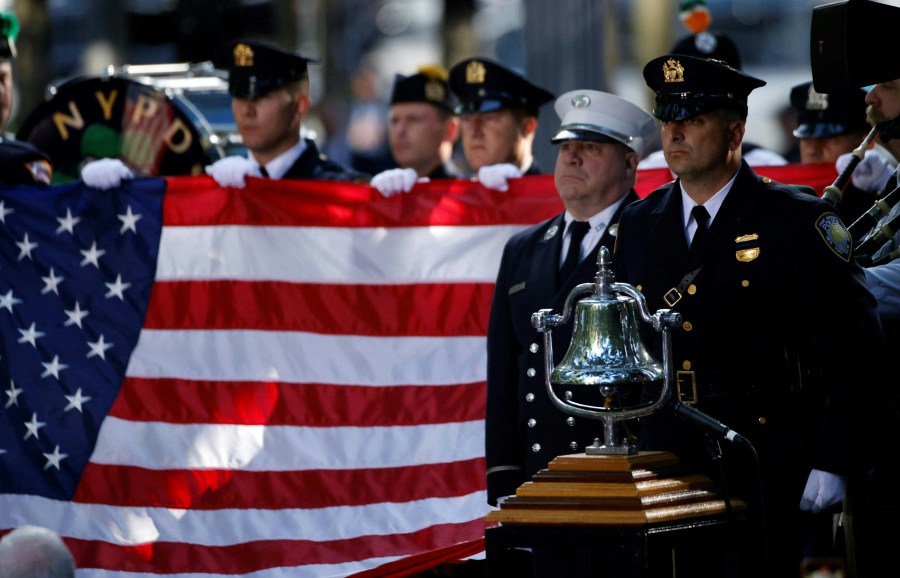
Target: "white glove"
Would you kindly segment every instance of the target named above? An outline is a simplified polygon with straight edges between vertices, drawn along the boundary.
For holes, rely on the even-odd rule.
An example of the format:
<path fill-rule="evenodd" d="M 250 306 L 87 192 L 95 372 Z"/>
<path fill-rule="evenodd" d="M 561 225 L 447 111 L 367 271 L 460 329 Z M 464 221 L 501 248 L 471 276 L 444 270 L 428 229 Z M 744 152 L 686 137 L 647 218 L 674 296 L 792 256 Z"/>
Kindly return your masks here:
<path fill-rule="evenodd" d="M 814 513 L 818 513 L 843 500 L 846 492 L 846 481 L 840 476 L 831 473 L 813 469 L 810 474 L 800 502 L 800 509 Z"/>
<path fill-rule="evenodd" d="M 478 181 L 485 187 L 501 191 L 508 191 L 508 179 L 522 177 L 522 173 L 520 169 L 512 164 L 504 163 L 481 167 L 478 172 Z"/>
<path fill-rule="evenodd" d="M 103 190 L 119 187 L 123 179 L 134 179 L 134 174 L 121 160 L 112 158 L 104 158 L 89 162 L 81 169 L 81 178 L 84 183 L 90 187 Z"/>
<path fill-rule="evenodd" d="M 211 165 L 205 167 L 205 172 L 212 177 L 221 187 L 231 187 L 244 188 L 246 185 L 245 178 L 253 170 L 256 165 L 254 162 L 245 157 L 239 156 L 229 156 L 216 161 Z"/>
<path fill-rule="evenodd" d="M 413 169 L 407 168 L 395 168 L 386 170 L 374 176 L 370 181 L 370 185 L 375 188 L 385 197 L 390 197 L 401 192 L 408 193 L 417 182 L 427 182 L 429 179 L 425 177 L 419 180 L 417 172 Z"/>
<path fill-rule="evenodd" d="M 882 156 L 870 148 L 851 174 L 851 182 L 857 188 L 869 192 L 876 192 L 882 190 L 893 173 L 895 169 L 886 162 Z M 838 157 L 835 165 L 839 175 L 849 165 L 852 153 L 846 153 Z"/>

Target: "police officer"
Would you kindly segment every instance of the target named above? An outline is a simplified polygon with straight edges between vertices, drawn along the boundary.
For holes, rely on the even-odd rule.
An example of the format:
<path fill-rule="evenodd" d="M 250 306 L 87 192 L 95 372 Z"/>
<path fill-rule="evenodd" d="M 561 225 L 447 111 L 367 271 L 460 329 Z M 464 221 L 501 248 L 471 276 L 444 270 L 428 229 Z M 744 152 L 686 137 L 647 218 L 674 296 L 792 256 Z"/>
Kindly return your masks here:
<path fill-rule="evenodd" d="M 725 444 L 721 462 L 697 428 L 664 411 L 641 420 L 639 436 L 643 449 L 672 451 L 693 467 L 725 483 L 731 494 L 749 503 L 751 520 L 764 524 L 769 549 L 740 561 L 761 576 L 796 576 L 802 556 L 829 553 L 814 530 L 821 527 L 831 539 L 831 516 L 813 515 L 840 506 L 848 478 L 861 470 L 858 431 L 862 410 L 859 389 L 873 386 L 870 363 L 859 363 L 884 347 L 873 298 L 865 287 L 861 270 L 854 262 L 846 228 L 827 202 L 755 174 L 741 156 L 749 93 L 765 82 L 718 62 L 671 53 L 650 61 L 643 70 L 645 81 L 656 94 L 654 116 L 662 122 L 661 138 L 667 163 L 678 179 L 623 210 L 615 254 L 616 277 L 641 289 L 650 309 L 671 308 L 683 314 L 683 328 L 673 336 L 673 360 L 677 368 L 677 398 L 715 417 L 750 440 L 758 453 L 761 470 L 758 477 L 754 458 L 745 449 Z M 722 575 L 723 552 L 710 552 L 701 545 L 686 545 L 674 552 L 678 575 Z M 724 479 L 712 463 L 723 464 Z M 762 499 L 756 482 L 761 478 Z"/>
<path fill-rule="evenodd" d="M 471 58 L 459 62 L 450 69 L 449 86 L 459 101 L 456 110 L 461 122 L 461 139 L 464 155 L 470 169 L 475 172 L 483 185 L 500 190 L 507 190 L 507 179 L 533 174 L 539 174 L 540 170 L 534 163 L 532 148 L 537 127 L 540 106 L 555 99 L 552 93 L 532 83 L 523 76 L 491 60 L 484 58 Z"/>
<path fill-rule="evenodd" d="M 723 34 L 718 34 L 707 31 L 703 31 L 698 33 L 682 37 L 675 43 L 670 52 L 674 54 L 678 54 L 720 61 L 738 70 L 742 70 L 742 61 L 738 47 L 730 36 Z M 775 166 L 787 164 L 787 160 L 777 153 L 750 142 L 743 142 L 742 151 L 744 158 L 750 166 Z M 643 159 L 639 167 L 641 169 L 661 168 L 666 166 L 665 158 L 662 150 L 656 150 Z"/>
<path fill-rule="evenodd" d="M 799 140 L 800 163 L 837 163 L 841 156 L 848 161 L 851 152 L 859 146 L 871 129 L 866 119 L 866 92 L 859 88 L 835 90 L 827 94 L 817 92 L 810 81 L 793 86 L 790 93 L 790 101 L 797 113 L 798 125 L 792 134 Z M 871 207 L 875 199 L 875 193 L 866 189 L 872 188 L 864 184 L 862 188 L 856 187 L 857 182 L 862 185 L 861 176 L 867 165 L 857 166 L 856 181 L 845 189 L 837 209 L 845 224 L 850 224 L 864 212 Z M 886 167 L 887 177 L 893 171 L 884 163 L 876 160 L 873 166 Z M 870 158 L 879 154 L 870 150 L 865 153 Z M 869 174 L 869 178 L 880 179 L 878 175 Z"/>
<path fill-rule="evenodd" d="M 530 324 L 531 314 L 547 307 L 560 311 L 570 290 L 580 283 L 591 282 L 596 273 L 597 254 L 600 246 L 614 246 L 618 220 L 624 206 L 637 198 L 632 189 L 636 179 L 637 163 L 648 141 L 655 136 L 656 126 L 652 117 L 638 107 L 614 95 L 591 90 L 576 90 L 560 96 L 554 104 L 562 124 L 551 142 L 559 146 L 554 179 L 566 211 L 513 236 L 504 248 L 489 319 L 486 430 L 487 485 L 489 502 L 495 504 L 499 498 L 514 494 L 515 490 L 558 455 L 580 452 L 602 434 L 597 423 L 571 417 L 553 406 L 545 391 L 542 337 Z M 555 349 L 561 359 L 568 346 L 567 328 L 563 327 L 553 333 Z"/>
<path fill-rule="evenodd" d="M 418 72 L 410 76 L 396 75 L 391 94 L 388 130 L 388 138 L 392 155 L 399 168 L 385 170 L 372 178 L 371 184 L 386 196 L 402 191 L 407 193 L 418 180 L 457 178 L 463 176 L 452 160 L 453 148 L 459 134 L 459 121 L 453 111 L 455 103 L 447 82 L 448 74 L 446 70 L 436 65 L 421 67 Z"/>
<path fill-rule="evenodd" d="M 301 137 L 301 123 L 311 106 L 307 65 L 315 59 L 270 45 L 249 41 L 241 41 L 232 45 L 222 65 L 229 70 L 228 90 L 232 97 L 232 110 L 238 130 L 247 149 L 247 156 L 228 156 L 204 168 L 206 173 L 213 177 L 220 186 L 244 188 L 246 175 L 276 179 L 305 179 L 367 182 L 368 176 L 341 165 L 320 154 L 313 140 Z M 117 187 L 122 178 L 132 178 L 131 171 L 116 159 L 102 159 L 85 166 L 81 177 L 89 185 L 101 188 Z"/>
<path fill-rule="evenodd" d="M 16 40 L 19 30 L 19 22 L 13 13 L 0 13 L 0 132 L 0 183 L 9 186 L 21 184 L 50 184 L 52 177 L 52 165 L 49 156 L 27 142 L 17 140 L 11 135 L 4 131 L 11 116 L 14 99 L 14 89 L 13 66 L 16 54 Z"/>

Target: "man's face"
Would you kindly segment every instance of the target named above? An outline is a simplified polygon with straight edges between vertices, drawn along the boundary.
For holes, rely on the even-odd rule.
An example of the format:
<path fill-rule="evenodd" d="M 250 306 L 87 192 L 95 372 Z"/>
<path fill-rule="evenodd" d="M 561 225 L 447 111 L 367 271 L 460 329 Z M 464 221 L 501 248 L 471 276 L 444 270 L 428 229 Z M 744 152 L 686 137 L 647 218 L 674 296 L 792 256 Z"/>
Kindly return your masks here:
<path fill-rule="evenodd" d="M 309 99 L 304 92 L 292 92 L 285 88 L 280 88 L 255 99 L 232 98 L 232 112 L 245 146 L 251 151 L 256 159 L 266 163 L 298 142 L 300 125 L 303 115 L 309 108 Z"/>
<path fill-rule="evenodd" d="M 13 80 L 12 63 L 8 60 L 0 61 L 0 129 L 6 126 L 12 112 L 13 100 Z"/>
<path fill-rule="evenodd" d="M 465 114 L 461 116 L 461 136 L 464 155 L 471 169 L 475 172 L 482 167 L 502 163 L 517 163 L 518 148 L 521 140 L 525 137 L 525 120 L 513 110 L 504 109 L 490 112 Z"/>
<path fill-rule="evenodd" d="M 560 142 L 555 169 L 555 182 L 557 191 L 564 204 L 571 212 L 575 213 L 572 208 L 578 206 L 590 208 L 589 213 L 594 214 L 613 203 L 631 188 L 638 160 L 637 155 L 619 143 L 601 143 L 571 140 Z"/>
<path fill-rule="evenodd" d="M 834 163 L 840 155 L 851 152 L 858 146 L 865 136 L 853 132 L 841 135 L 818 138 L 804 138 L 799 140 L 799 146 L 801 163 Z"/>
<path fill-rule="evenodd" d="M 867 118 L 871 125 L 892 120 L 900 116 L 900 78 L 892 81 L 877 84 L 868 92 L 865 101 L 867 105 Z"/>
<path fill-rule="evenodd" d="M 414 168 L 435 166 L 444 161 L 440 156 L 440 148 L 448 133 L 447 124 L 453 122 L 452 118 L 445 118 L 437 108 L 429 104 L 421 102 L 396 103 L 390 107 L 388 133 L 389 145 L 394 159 L 402 168 Z"/>
<path fill-rule="evenodd" d="M 726 164 L 729 152 L 738 146 L 743 135 L 743 123 L 738 121 L 729 121 L 721 111 L 711 111 L 683 121 L 662 122 L 661 138 L 665 159 L 672 172 L 683 178 L 689 178 L 695 175 L 702 175 Z"/>

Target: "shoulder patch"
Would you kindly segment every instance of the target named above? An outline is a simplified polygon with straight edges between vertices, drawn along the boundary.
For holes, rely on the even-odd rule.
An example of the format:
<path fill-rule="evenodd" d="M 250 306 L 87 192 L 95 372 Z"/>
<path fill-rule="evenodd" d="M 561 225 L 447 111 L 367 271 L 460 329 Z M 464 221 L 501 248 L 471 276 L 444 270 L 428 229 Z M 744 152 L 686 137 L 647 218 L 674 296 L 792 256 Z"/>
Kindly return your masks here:
<path fill-rule="evenodd" d="M 822 238 L 832 251 L 844 261 L 849 262 L 852 248 L 850 235 L 847 229 L 839 217 L 834 213 L 828 212 L 821 215 L 816 221 L 816 229 Z"/>

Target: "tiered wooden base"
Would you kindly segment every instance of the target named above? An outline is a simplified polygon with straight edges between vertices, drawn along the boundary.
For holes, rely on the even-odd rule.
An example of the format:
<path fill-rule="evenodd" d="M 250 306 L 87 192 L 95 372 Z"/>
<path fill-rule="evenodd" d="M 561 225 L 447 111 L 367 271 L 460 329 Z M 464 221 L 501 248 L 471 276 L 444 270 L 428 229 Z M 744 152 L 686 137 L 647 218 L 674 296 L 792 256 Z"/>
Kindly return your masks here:
<path fill-rule="evenodd" d="M 632 526 L 637 526 L 700 517 L 710 517 L 727 513 L 728 505 L 718 496 L 711 478 L 686 471 L 674 454 L 667 452 L 641 452 L 634 455 L 587 455 L 583 453 L 559 456 L 516 491 L 516 495 L 509 498 L 487 516 L 487 521 L 505 524 Z M 732 500 L 730 506 L 733 511 L 745 510 L 746 504 L 737 500 Z"/>

